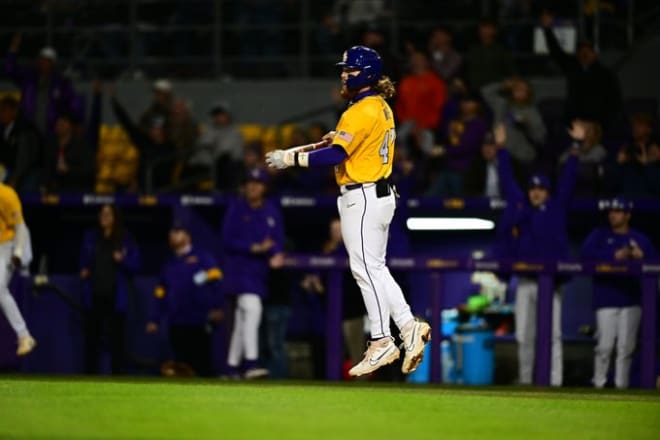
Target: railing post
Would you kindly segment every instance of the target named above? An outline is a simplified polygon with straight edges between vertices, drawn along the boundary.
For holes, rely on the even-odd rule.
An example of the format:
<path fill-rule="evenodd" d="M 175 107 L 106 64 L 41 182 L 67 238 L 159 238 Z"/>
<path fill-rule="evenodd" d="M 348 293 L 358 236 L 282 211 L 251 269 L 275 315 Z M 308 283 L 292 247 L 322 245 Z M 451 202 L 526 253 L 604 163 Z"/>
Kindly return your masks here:
<path fill-rule="evenodd" d="M 656 387 L 656 332 L 657 298 L 657 286 L 658 280 L 657 276 L 652 276 L 646 275 L 642 277 L 642 311 L 641 334 L 641 387 L 651 389 Z"/>
<path fill-rule="evenodd" d="M 535 359 L 535 384 L 542 386 L 549 386 L 551 374 L 552 344 L 553 308 L 553 297 L 554 293 L 553 278 L 553 274 L 543 273 L 538 275 L 537 327 Z"/>
<path fill-rule="evenodd" d="M 326 369 L 327 379 L 336 381 L 342 379 L 342 303 L 343 297 L 342 284 L 342 270 L 330 270 L 328 274 L 326 337 Z"/>
<path fill-rule="evenodd" d="M 440 339 L 442 333 L 441 329 L 442 321 L 441 315 L 443 303 L 443 297 L 442 286 L 443 278 L 441 273 L 436 271 L 431 273 L 431 320 L 432 336 L 430 345 L 431 365 L 431 371 L 430 382 L 434 383 L 438 383 L 442 382 L 442 371 L 440 347 L 442 342 Z"/>

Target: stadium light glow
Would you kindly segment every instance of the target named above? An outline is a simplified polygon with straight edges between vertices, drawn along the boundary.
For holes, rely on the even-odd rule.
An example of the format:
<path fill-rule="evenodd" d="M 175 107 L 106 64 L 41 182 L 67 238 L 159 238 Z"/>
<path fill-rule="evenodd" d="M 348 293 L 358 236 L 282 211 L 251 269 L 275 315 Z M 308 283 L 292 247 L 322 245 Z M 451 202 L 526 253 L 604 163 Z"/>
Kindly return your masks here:
<path fill-rule="evenodd" d="M 412 231 L 435 231 L 462 230 L 491 230 L 495 228 L 495 223 L 490 220 L 480 218 L 460 217 L 442 218 L 444 217 L 411 217 L 406 220 L 407 228 Z"/>

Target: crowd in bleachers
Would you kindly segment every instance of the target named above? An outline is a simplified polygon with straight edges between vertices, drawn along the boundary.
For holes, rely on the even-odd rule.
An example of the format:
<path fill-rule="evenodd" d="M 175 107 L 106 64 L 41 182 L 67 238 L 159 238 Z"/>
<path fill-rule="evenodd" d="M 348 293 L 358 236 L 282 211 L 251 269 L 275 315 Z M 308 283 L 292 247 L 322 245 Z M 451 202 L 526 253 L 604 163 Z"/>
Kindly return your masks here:
<path fill-rule="evenodd" d="M 400 54 L 391 53 L 384 31 L 368 25 L 355 42 L 379 49 L 386 63 L 386 71 L 397 81 L 398 93 L 392 102 L 398 122 L 398 156 L 394 178 L 413 195 L 472 196 L 497 195 L 494 185 L 485 186 L 493 124 L 504 124 L 507 129 L 507 146 L 521 179 L 538 169 L 554 177 L 570 143 L 565 130 L 575 118 L 589 121 L 589 136 L 580 153 L 579 196 L 618 195 L 641 197 L 660 194 L 660 149 L 657 142 L 657 101 L 652 97 L 623 100 L 616 73 L 601 63 L 591 42 L 581 40 L 574 55 L 563 52 L 552 31 L 553 15 L 544 12 L 540 20 L 552 61 L 566 79 L 567 96 L 536 101 L 533 82 L 519 75 L 510 49 L 498 39 L 498 22 L 487 18 L 480 21 L 473 43 L 462 53 L 452 46 L 452 30 L 441 25 L 433 29 L 422 44 L 406 41 Z M 153 98 L 136 121 L 132 120 L 112 85 L 95 82 L 87 110 L 83 104 L 87 100 L 76 91 L 76 85 L 58 69 L 56 49 L 45 47 L 39 53 L 35 65 L 19 58 L 22 36 L 16 34 L 4 58 L 4 73 L 19 89 L 5 93 L 0 104 L 0 122 L 4 130 L 1 162 L 8 171 L 8 182 L 21 191 L 130 192 L 191 191 L 235 191 L 240 185 L 244 170 L 260 164 L 264 153 L 276 146 L 301 144 L 316 140 L 329 129 L 320 123 L 262 127 L 234 120 L 230 103 L 220 100 L 210 109 L 208 121 L 195 121 L 185 96 L 179 96 L 170 81 L 163 79 L 153 81 Z M 323 194 L 334 192 L 331 172 L 308 170 L 277 175 L 274 186 L 278 191 Z M 110 99 L 118 126 L 102 124 L 102 99 Z"/>

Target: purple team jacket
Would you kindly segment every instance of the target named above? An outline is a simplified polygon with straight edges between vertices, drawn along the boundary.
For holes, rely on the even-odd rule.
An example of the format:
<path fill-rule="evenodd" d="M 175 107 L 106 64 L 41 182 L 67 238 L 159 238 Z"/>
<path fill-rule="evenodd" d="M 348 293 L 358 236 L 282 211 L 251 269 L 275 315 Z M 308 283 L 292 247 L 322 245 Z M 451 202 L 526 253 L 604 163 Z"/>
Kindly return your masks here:
<path fill-rule="evenodd" d="M 284 230 L 281 209 L 268 199 L 259 209 L 252 209 L 245 199 L 241 197 L 231 202 L 227 209 L 222 228 L 222 236 L 227 293 L 231 294 L 252 293 L 265 297 L 268 291 L 267 286 L 269 267 L 269 258 L 274 254 L 282 251 L 284 243 Z M 253 244 L 262 242 L 268 236 L 275 242 L 275 246 L 268 252 L 263 254 L 254 254 L 249 251 Z"/>
<path fill-rule="evenodd" d="M 642 233 L 632 229 L 626 234 L 614 233 L 610 227 L 600 227 L 592 231 L 583 244 L 581 250 L 581 257 L 586 260 L 603 261 L 615 261 L 614 256 L 615 252 L 622 247 L 629 245 L 633 239 L 644 253 L 644 259 L 656 258 L 656 252 L 650 240 Z M 641 304 L 641 285 L 638 277 L 627 277 L 599 275 L 593 277 L 593 305 L 595 309 L 607 307 L 627 307 Z"/>

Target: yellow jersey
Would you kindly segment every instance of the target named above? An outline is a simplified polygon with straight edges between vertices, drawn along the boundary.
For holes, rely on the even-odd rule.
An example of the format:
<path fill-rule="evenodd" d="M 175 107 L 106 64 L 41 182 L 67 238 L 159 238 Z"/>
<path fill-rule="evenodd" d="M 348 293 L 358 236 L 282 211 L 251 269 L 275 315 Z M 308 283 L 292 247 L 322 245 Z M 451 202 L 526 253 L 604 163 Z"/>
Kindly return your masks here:
<path fill-rule="evenodd" d="M 7 185 L 0 183 L 0 244 L 14 239 L 16 226 L 24 222 L 21 203 L 17 194 L 13 188 Z"/>
<path fill-rule="evenodd" d="M 336 132 L 332 144 L 341 146 L 349 156 L 343 162 L 335 167 L 335 176 L 338 185 L 375 182 L 382 178 L 387 178 L 391 174 L 393 161 L 396 132 L 392 109 L 381 95 L 369 95 L 352 104 L 342 115 L 336 128 Z"/>

